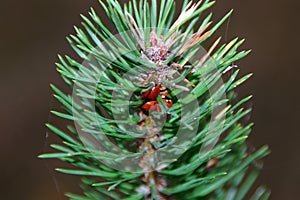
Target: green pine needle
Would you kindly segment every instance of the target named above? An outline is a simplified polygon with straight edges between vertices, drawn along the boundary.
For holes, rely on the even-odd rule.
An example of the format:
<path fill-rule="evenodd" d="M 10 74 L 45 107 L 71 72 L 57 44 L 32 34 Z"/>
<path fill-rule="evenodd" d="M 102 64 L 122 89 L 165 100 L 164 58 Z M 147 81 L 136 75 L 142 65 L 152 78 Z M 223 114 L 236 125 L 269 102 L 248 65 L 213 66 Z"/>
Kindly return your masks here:
<path fill-rule="evenodd" d="M 245 142 L 250 134 L 253 123 L 246 124 L 241 122 L 252 110 L 243 108 L 244 104 L 251 100 L 252 95 L 239 99 L 233 90 L 250 78 L 252 74 L 240 76 L 241 69 L 234 64 L 249 54 L 250 50 L 238 50 L 245 40 L 236 38 L 219 46 L 220 38 L 215 41 L 206 55 L 197 56 L 199 51 L 209 38 L 214 39 L 216 32 L 234 11 L 230 11 L 216 23 L 211 23 L 212 14 L 202 17 L 203 13 L 214 5 L 215 1 L 205 0 L 201 3 L 184 0 L 182 5 L 181 12 L 177 15 L 176 1 L 172 0 L 159 1 L 155 0 L 133 0 L 123 5 L 116 0 L 98 1 L 119 35 L 115 35 L 104 24 L 93 7 L 87 16 L 82 15 L 82 27 L 73 26 L 76 32 L 66 38 L 80 60 L 58 54 L 57 70 L 70 89 L 67 95 L 51 83 L 54 96 L 61 104 L 63 111 L 50 111 L 55 116 L 76 123 L 67 127 L 65 131 L 50 124 L 46 124 L 49 130 L 61 138 L 63 144 L 51 144 L 55 152 L 39 155 L 43 159 L 58 159 L 73 165 L 71 169 L 55 169 L 61 173 L 83 177 L 81 186 L 83 195 L 65 194 L 68 198 L 76 200 L 123 199 L 127 200 L 152 199 L 222 199 L 242 200 L 247 196 L 258 175 L 262 166 L 261 159 L 270 154 L 267 146 L 262 147 L 255 152 L 250 152 Z M 143 97 L 157 82 L 172 89 L 167 95 L 173 105 L 167 106 L 165 97 L 161 94 L 150 101 L 158 103 L 153 115 L 148 115 L 143 107 L 148 100 Z M 148 140 L 142 137 L 145 130 L 155 135 L 155 125 L 162 123 L 162 113 L 168 113 L 160 133 Z M 268 199 L 271 191 L 260 186 L 250 200 Z M 121 162 L 129 159 L 142 169 L 135 171 Z M 153 60 L 152 47 L 161 48 Z M 185 106 L 191 106 L 196 101 L 198 105 L 184 113 Z M 180 128 L 185 131 L 185 140 L 177 133 Z M 174 50 L 173 54 L 164 53 L 164 47 Z M 145 171 L 155 165 L 155 172 Z M 166 71 L 157 71 L 162 65 Z M 102 143 L 95 144 L 90 138 Z M 164 73 L 166 78 L 158 79 Z M 132 160 L 139 158 L 137 164 Z M 126 111 L 128 116 L 121 115 Z M 143 122 L 141 115 L 146 117 Z M 160 41 L 165 45 L 159 46 Z M 166 158 L 161 161 L 160 156 Z"/>

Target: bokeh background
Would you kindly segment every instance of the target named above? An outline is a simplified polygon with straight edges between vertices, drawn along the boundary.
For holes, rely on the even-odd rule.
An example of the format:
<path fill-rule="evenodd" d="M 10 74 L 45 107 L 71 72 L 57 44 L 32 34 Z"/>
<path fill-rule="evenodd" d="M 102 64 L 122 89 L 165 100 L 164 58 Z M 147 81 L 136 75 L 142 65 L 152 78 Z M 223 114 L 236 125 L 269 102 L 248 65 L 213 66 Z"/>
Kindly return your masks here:
<path fill-rule="evenodd" d="M 63 195 L 64 191 L 80 192 L 77 183 L 77 178 L 54 172 L 53 168 L 64 166 L 62 162 L 38 160 L 36 155 L 49 150 L 49 143 L 60 140 L 50 133 L 47 138 L 47 130 L 43 123 L 56 121 L 55 117 L 49 115 L 49 110 L 60 106 L 53 97 L 48 83 L 54 83 L 64 89 L 63 83 L 55 70 L 54 64 L 57 60 L 57 53 L 74 55 L 64 37 L 73 32 L 73 25 L 80 25 L 80 13 L 86 14 L 92 5 L 100 15 L 105 15 L 96 0 L 33 0 L 19 1 L 1 0 L 0 10 L 0 116 L 0 198 L 7 200 L 49 200 L 66 199 Z M 300 150 L 299 146 L 300 136 L 299 128 L 299 75 L 300 71 L 299 60 L 300 36 L 299 19 L 300 1 L 296 0 L 228 0 L 226 1 L 217 1 L 216 5 L 211 9 L 215 14 L 215 22 L 231 8 L 235 10 L 229 22 L 224 25 L 218 34 L 223 36 L 223 43 L 237 36 L 247 39 L 242 48 L 247 49 L 253 49 L 252 54 L 238 63 L 243 73 L 254 72 L 254 76 L 239 89 L 241 98 L 248 94 L 254 94 L 253 105 L 253 112 L 250 120 L 256 123 L 249 141 L 250 146 L 259 147 L 265 144 L 269 144 L 273 152 L 265 161 L 265 166 L 257 183 L 267 185 L 272 191 L 272 200 L 295 200 L 300 198 Z"/>

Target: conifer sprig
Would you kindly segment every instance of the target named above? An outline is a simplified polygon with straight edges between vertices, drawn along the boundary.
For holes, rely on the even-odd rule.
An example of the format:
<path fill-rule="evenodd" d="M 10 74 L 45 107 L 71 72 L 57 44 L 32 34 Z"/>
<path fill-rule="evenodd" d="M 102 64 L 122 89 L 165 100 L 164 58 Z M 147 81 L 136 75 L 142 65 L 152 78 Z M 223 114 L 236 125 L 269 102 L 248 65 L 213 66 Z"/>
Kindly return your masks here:
<path fill-rule="evenodd" d="M 251 73 L 238 79 L 240 70 L 233 67 L 233 63 L 246 56 L 251 51 L 238 51 L 244 40 L 235 39 L 220 46 L 221 38 L 216 39 L 206 53 L 198 54 L 204 44 L 229 17 L 232 11 L 227 14 L 217 23 L 211 23 L 212 14 L 205 16 L 199 27 L 195 26 L 203 12 L 213 5 L 213 1 L 205 0 L 194 3 L 188 0 L 184 0 L 180 15 L 176 16 L 175 12 L 176 6 L 174 0 L 157 1 L 133 0 L 122 6 L 115 0 L 106 0 L 106 2 L 100 1 L 103 9 L 115 27 L 119 34 L 115 35 L 107 28 L 93 9 L 89 12 L 89 17 L 82 15 L 82 28 L 75 27 L 76 35 L 70 35 L 67 39 L 74 50 L 82 60 L 78 61 L 67 56 L 59 56 L 58 71 L 67 85 L 73 90 L 73 95 L 67 95 L 53 85 L 54 96 L 63 106 L 64 112 L 52 111 L 52 114 L 75 123 L 63 131 L 48 123 L 48 128 L 62 139 L 63 143 L 50 145 L 57 152 L 41 155 L 40 158 L 57 158 L 76 167 L 71 169 L 55 169 L 62 173 L 82 176 L 83 195 L 66 194 L 70 198 L 75 200 L 100 199 L 125 199 L 129 200 L 146 199 L 244 199 L 258 175 L 262 165 L 260 160 L 269 153 L 268 147 L 263 147 L 255 152 L 250 152 L 245 142 L 249 135 L 253 124 L 243 125 L 240 121 L 251 111 L 242 107 L 252 96 L 237 99 L 234 89 L 251 77 Z M 251 199 L 268 199 L 270 192 L 261 186 Z M 159 95 L 150 100 L 144 94 L 158 87 L 162 88 Z M 229 71 L 233 72 L 228 79 L 221 79 Z M 128 108 L 128 116 L 123 115 L 124 107 Z M 150 101 L 151 105 L 148 110 L 144 108 Z M 178 129 L 184 133 L 178 135 Z M 198 106 L 193 106 L 196 101 Z"/>

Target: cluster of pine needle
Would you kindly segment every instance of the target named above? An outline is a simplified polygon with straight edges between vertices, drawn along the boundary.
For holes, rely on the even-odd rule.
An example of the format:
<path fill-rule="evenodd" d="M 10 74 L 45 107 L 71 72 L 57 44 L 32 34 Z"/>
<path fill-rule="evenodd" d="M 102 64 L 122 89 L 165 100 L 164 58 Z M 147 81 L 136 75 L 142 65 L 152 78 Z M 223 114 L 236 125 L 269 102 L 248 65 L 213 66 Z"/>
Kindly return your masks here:
<path fill-rule="evenodd" d="M 176 15 L 176 2 L 172 0 L 133 0 L 121 6 L 117 0 L 107 0 L 100 3 L 119 35 L 114 34 L 107 28 L 92 8 L 88 17 L 82 15 L 82 28 L 75 28 L 76 34 L 68 36 L 68 41 L 81 60 L 76 60 L 66 56 L 59 56 L 58 70 L 66 84 L 70 87 L 70 93 L 66 94 L 52 84 L 55 98 L 62 104 L 64 111 L 51 111 L 54 115 L 72 122 L 64 131 L 51 124 L 47 124 L 48 128 L 62 139 L 62 143 L 50 145 L 57 152 L 41 155 L 40 158 L 55 158 L 71 164 L 70 169 L 55 169 L 60 172 L 82 177 L 83 195 L 66 194 L 70 199 L 81 200 L 124 199 L 128 200 L 151 199 L 169 200 L 173 199 L 183 200 L 216 199 L 241 200 L 247 196 L 252 199 L 268 199 L 270 192 L 263 187 L 256 189 L 253 195 L 248 194 L 262 167 L 260 160 L 269 153 L 268 148 L 263 147 L 254 152 L 249 150 L 246 143 L 253 124 L 242 124 L 241 120 L 250 113 L 250 109 L 244 109 L 243 105 L 250 100 L 251 96 L 238 99 L 234 89 L 248 79 L 252 74 L 240 77 L 238 67 L 233 67 L 233 63 L 246 56 L 250 51 L 238 51 L 244 40 L 235 39 L 220 46 L 221 38 L 214 40 L 206 53 L 198 54 L 203 45 L 208 46 L 209 40 L 230 15 L 231 11 L 216 23 L 212 23 L 212 14 L 202 16 L 215 2 L 207 0 L 194 3 L 187 0 L 183 0 L 181 12 Z M 183 131 L 182 137 L 177 135 L 179 131 Z M 196 100 L 197 106 L 191 106 Z M 193 108 L 189 110 L 183 110 L 187 107 Z"/>

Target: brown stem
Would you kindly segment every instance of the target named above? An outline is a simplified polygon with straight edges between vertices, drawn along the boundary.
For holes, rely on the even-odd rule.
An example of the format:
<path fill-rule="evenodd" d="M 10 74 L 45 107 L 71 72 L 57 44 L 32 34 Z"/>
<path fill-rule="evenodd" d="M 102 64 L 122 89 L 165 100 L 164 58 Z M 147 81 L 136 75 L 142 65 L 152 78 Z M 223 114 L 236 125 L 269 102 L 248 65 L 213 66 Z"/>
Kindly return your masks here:
<path fill-rule="evenodd" d="M 154 184 L 156 192 L 157 196 L 162 200 L 166 200 L 170 199 L 163 194 L 161 193 L 162 189 L 166 187 L 166 182 L 164 178 L 160 176 L 158 172 L 156 171 L 155 154 L 156 150 L 154 146 L 152 145 L 151 141 L 154 140 L 159 141 L 159 133 L 156 131 L 155 124 L 151 116 L 148 116 L 145 123 L 143 128 L 144 128 L 148 131 L 147 136 L 142 144 L 141 143 L 140 149 L 146 150 L 145 151 L 145 153 L 140 162 L 140 166 L 143 170 L 144 171 L 144 175 L 142 179 L 144 183 L 145 181 L 146 186 L 150 192 L 149 197 L 146 198 L 150 200 L 151 200 L 151 195 L 152 187 Z"/>

